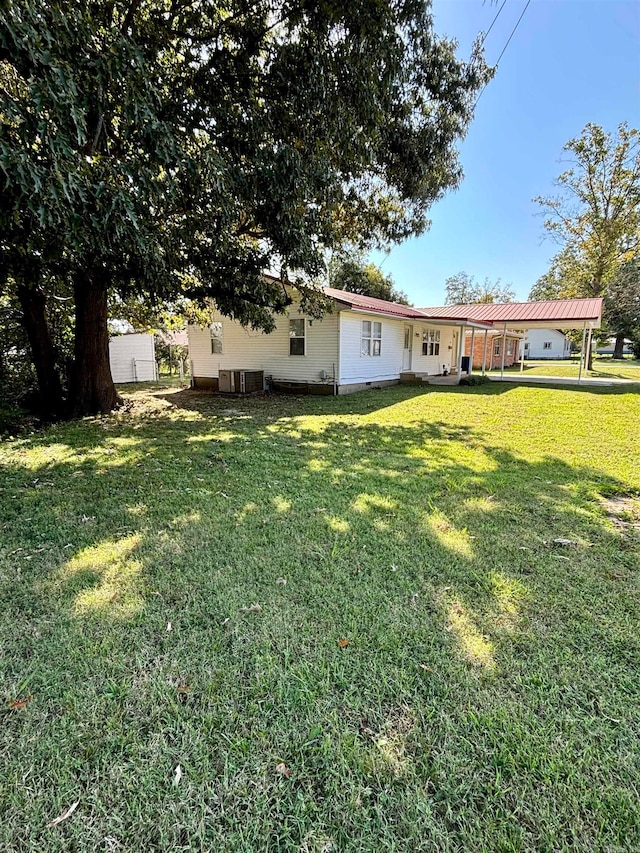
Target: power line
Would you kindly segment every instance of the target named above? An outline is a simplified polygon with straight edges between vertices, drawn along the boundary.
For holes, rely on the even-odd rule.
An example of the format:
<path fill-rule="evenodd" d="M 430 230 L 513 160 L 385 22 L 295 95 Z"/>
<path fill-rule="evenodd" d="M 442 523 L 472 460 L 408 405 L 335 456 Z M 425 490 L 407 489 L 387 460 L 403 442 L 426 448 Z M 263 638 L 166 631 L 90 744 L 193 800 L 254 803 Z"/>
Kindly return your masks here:
<path fill-rule="evenodd" d="M 504 7 L 506 4 L 507 0 L 503 0 L 487 31 L 483 35 L 482 39 L 479 46 L 481 48 L 484 44 Z M 378 267 L 380 271 L 388 259 L 391 253 L 393 246 L 386 253 L 384 258 Z M 525 8 L 512 33 L 508 40 L 510 41 L 526 9 L 526 5 Z M 474 104 L 474 109 L 486 85 L 485 84 Z M 496 68 L 507 46 L 509 42 L 507 44 L 500 55 Z M 528 1 L 527 6 L 529 5 L 530 0 Z"/>
<path fill-rule="evenodd" d="M 509 36 L 509 37 L 496 62 L 495 67 L 497 72 L 499 64 L 513 37 L 518 28 L 519 25 L 531 2 L 531 0 L 527 0 L 527 1 L 518 19 Z M 487 82 L 480 92 L 474 104 L 474 110 L 477 105 L 487 85 Z"/>
<path fill-rule="evenodd" d="M 498 10 L 489 28 L 485 34 L 484 34 L 482 39 L 480 43 L 480 47 L 482 47 L 498 18 L 507 1 L 508 0 L 503 0 L 502 4 Z"/>

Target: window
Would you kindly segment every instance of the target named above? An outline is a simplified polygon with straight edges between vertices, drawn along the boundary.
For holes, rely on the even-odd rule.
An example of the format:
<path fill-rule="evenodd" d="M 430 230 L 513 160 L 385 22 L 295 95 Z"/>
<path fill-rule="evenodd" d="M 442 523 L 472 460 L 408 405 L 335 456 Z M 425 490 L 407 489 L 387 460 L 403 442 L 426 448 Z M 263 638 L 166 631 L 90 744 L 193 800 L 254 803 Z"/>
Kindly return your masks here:
<path fill-rule="evenodd" d="M 528 351 L 529 349 L 529 343 L 527 342 L 525 342 L 524 347 L 525 351 Z"/>
<path fill-rule="evenodd" d="M 365 356 L 381 356 L 381 350 L 382 322 L 366 321 L 362 321 L 361 354 Z"/>
<path fill-rule="evenodd" d="M 514 350 L 514 344 L 513 340 L 509 340 L 507 343 L 507 355 L 509 356 L 513 356 Z"/>
<path fill-rule="evenodd" d="M 423 332 L 422 354 L 428 356 L 438 356 L 440 352 L 440 330 L 428 329 Z"/>
<path fill-rule="evenodd" d="M 298 319 L 296 320 L 290 320 L 289 343 L 289 354 L 292 356 L 305 356 L 305 319 Z"/>
<path fill-rule="evenodd" d="M 500 341 L 501 340 L 497 339 L 494 344 L 494 355 L 499 357 L 500 353 Z"/>
<path fill-rule="evenodd" d="M 211 354 L 221 354 L 223 350 L 222 325 L 221 321 L 212 323 L 210 328 L 211 348 Z"/>
<path fill-rule="evenodd" d="M 552 342 L 544 342 L 543 345 L 543 349 L 548 350 L 552 349 Z"/>

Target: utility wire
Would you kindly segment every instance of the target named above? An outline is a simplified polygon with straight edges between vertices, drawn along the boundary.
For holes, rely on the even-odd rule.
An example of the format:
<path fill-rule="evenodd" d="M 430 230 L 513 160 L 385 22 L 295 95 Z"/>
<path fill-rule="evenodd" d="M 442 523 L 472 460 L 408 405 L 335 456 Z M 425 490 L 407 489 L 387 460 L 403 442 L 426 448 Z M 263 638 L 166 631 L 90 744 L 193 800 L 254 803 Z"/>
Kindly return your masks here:
<path fill-rule="evenodd" d="M 531 2 L 531 0 L 527 0 L 527 1 L 516 23 L 511 32 L 507 41 L 498 58 L 495 65 L 496 71 L 502 58 L 518 28 L 519 25 Z M 487 85 L 486 83 L 480 92 L 474 104 L 474 110 L 477 105 Z"/>
<path fill-rule="evenodd" d="M 527 0 L 526 4 L 507 41 L 496 62 L 496 70 L 523 17 L 527 9 L 530 4 L 531 0 Z M 479 46 L 482 47 L 491 31 L 499 16 L 506 4 L 507 0 L 503 1 L 496 14 L 487 31 L 483 36 Z M 384 258 L 378 267 L 381 270 L 391 254 L 392 249 L 389 249 Z M 486 83 L 478 95 L 474 105 L 474 110 L 487 85 Z"/>
<path fill-rule="evenodd" d="M 498 10 L 489 28 L 485 34 L 484 34 L 482 39 L 480 43 L 480 47 L 482 47 L 498 18 L 507 1 L 508 0 L 503 0 L 502 4 Z"/>

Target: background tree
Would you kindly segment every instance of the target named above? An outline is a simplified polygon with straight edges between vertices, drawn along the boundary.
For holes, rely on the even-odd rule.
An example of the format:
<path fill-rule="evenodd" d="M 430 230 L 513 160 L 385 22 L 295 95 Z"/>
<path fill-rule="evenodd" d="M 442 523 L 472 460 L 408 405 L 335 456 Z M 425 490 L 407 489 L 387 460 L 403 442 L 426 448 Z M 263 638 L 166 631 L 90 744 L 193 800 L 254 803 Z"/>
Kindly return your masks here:
<path fill-rule="evenodd" d="M 0 210 L 0 262 L 10 259 L 14 280 L 26 283 L 26 297 L 36 302 L 54 271 L 63 275 L 72 293 L 75 318 L 70 404 L 74 415 L 110 410 L 119 401 L 109 371 L 107 320 L 109 295 L 170 300 L 184 296 L 202 304 L 213 297 L 224 314 L 264 329 L 272 328 L 271 310 L 283 310 L 289 299 L 279 282 L 262 276 L 263 269 L 278 269 L 298 283 L 316 311 L 322 307 L 305 282 L 322 273 L 324 252 L 345 242 L 384 246 L 425 230 L 429 206 L 462 179 L 455 147 L 471 120 L 475 95 L 490 75 L 477 47 L 467 63 L 456 59 L 453 41 L 436 38 L 427 0 L 304 3 L 287 0 L 166 0 L 109 0 L 72 4 L 54 0 L 6 0 L 0 9 L 0 163 L 8 192 Z M 44 268 L 32 275 L 34 259 Z"/>
<path fill-rule="evenodd" d="M 493 282 L 486 278 L 482 282 L 476 282 L 475 278 L 464 272 L 461 272 L 448 278 L 445 283 L 445 305 L 503 302 L 510 302 L 514 300 L 515 294 L 510 285 L 503 285 L 500 278 Z"/>
<path fill-rule="evenodd" d="M 625 338 L 629 338 L 633 343 L 640 342 L 640 257 L 636 257 L 622 265 L 607 286 L 604 299 L 604 313 L 608 330 L 615 336 L 615 343 L 613 355 L 613 359 L 622 359 L 624 355 L 624 346 Z"/>
<path fill-rule="evenodd" d="M 330 287 L 406 305 L 411 305 L 406 293 L 396 288 L 395 283 L 391 275 L 385 275 L 375 264 L 366 262 L 362 253 L 352 252 L 341 252 L 334 254 L 328 265 L 328 279 Z"/>
<path fill-rule="evenodd" d="M 555 297 L 592 297 L 605 296 L 609 285 L 616 277 L 621 266 L 635 257 L 640 246 L 640 133 L 622 122 L 615 137 L 593 124 L 587 124 L 580 136 L 567 142 L 563 150 L 570 155 L 570 167 L 559 175 L 555 182 L 559 192 L 557 196 L 535 198 L 547 213 L 544 225 L 549 234 L 563 246 L 561 252 L 553 259 L 549 273 L 536 283 L 529 298 L 540 298 L 542 294 L 555 293 Z M 609 299 L 607 311 L 613 310 L 613 303 Z M 618 299 L 622 296 L 618 287 Z"/>

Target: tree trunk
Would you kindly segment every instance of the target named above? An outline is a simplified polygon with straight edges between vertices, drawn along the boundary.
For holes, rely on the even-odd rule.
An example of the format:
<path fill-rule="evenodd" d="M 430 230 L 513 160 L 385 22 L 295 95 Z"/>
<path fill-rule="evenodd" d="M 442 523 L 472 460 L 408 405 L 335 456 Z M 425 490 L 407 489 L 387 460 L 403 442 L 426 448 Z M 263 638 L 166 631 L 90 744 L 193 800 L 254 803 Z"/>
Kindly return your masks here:
<path fill-rule="evenodd" d="M 61 382 L 56 366 L 56 356 L 48 325 L 46 313 L 46 297 L 43 291 L 37 287 L 30 288 L 25 285 L 18 285 L 17 292 L 22 311 L 22 322 L 26 330 L 38 382 L 40 412 L 44 418 L 56 419 L 64 415 L 64 402 Z"/>
<path fill-rule="evenodd" d="M 624 359 L 624 344 L 625 338 L 624 333 L 620 333 L 616 335 L 613 355 L 613 359 Z"/>
<path fill-rule="evenodd" d="M 95 275 L 85 274 L 77 278 L 74 283 L 75 309 L 75 330 L 74 361 L 71 392 L 71 409 L 73 417 L 108 413 L 122 403 L 112 379 L 109 360 L 109 338 L 107 324 L 107 288 Z"/>

